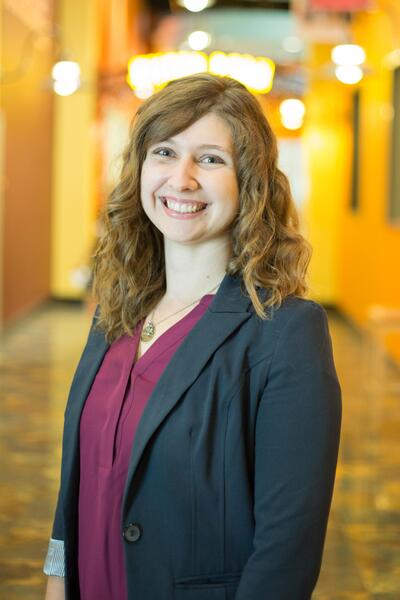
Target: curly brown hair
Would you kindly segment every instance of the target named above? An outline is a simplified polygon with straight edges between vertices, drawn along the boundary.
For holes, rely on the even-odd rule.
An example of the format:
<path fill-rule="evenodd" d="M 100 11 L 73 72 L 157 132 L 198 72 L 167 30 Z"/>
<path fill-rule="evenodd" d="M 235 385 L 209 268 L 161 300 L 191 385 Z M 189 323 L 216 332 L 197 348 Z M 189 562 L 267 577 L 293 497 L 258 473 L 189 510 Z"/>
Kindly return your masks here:
<path fill-rule="evenodd" d="M 207 113 L 212 113 L 222 118 L 229 126 L 233 142 L 234 160 L 239 188 L 239 212 L 232 225 L 232 253 L 226 268 L 228 275 L 241 275 L 244 287 L 258 316 L 263 319 L 268 319 L 268 307 L 278 307 L 288 295 L 304 296 L 307 290 L 306 273 L 311 256 L 311 247 L 299 232 L 299 221 L 287 178 L 277 167 L 277 145 L 276 138 L 256 98 L 241 84 L 232 78 L 202 73 L 174 80 L 142 104 L 134 117 L 130 129 L 129 142 L 124 152 L 120 179 L 103 211 L 102 220 L 103 230 L 94 259 L 93 288 L 99 307 L 97 326 L 104 330 L 109 342 L 126 333 L 131 336 L 137 324 L 150 313 L 164 295 L 166 288 L 163 235 L 149 220 L 142 207 L 140 195 L 140 177 L 147 150 L 151 145 L 164 141 L 183 131 Z M 257 288 L 269 290 L 262 300 Z"/>

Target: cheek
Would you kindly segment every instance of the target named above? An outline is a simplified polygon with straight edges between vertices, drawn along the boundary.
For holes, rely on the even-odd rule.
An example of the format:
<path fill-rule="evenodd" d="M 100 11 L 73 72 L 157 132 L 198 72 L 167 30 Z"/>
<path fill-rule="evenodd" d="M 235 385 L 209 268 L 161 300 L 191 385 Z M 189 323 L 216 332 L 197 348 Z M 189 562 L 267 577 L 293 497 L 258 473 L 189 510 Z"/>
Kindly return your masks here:
<path fill-rule="evenodd" d="M 152 199 L 152 194 L 154 186 L 152 180 L 150 173 L 144 168 L 141 175 L 140 190 L 141 201 L 144 208 L 149 205 Z"/>
<path fill-rule="evenodd" d="M 149 171 L 146 167 L 146 163 L 144 163 L 144 164 L 141 171 L 141 180 L 140 178 L 141 184 L 141 191 L 142 191 L 148 188 Z"/>
<path fill-rule="evenodd" d="M 143 166 L 141 174 L 141 184 L 140 186 L 142 199 L 147 200 L 148 201 L 150 196 L 155 193 L 161 187 L 163 180 L 163 175 L 152 166 L 145 163 Z"/>
<path fill-rule="evenodd" d="M 224 188 L 229 198 L 232 211 L 236 212 L 239 207 L 239 190 L 237 180 L 231 177 L 225 184 Z"/>

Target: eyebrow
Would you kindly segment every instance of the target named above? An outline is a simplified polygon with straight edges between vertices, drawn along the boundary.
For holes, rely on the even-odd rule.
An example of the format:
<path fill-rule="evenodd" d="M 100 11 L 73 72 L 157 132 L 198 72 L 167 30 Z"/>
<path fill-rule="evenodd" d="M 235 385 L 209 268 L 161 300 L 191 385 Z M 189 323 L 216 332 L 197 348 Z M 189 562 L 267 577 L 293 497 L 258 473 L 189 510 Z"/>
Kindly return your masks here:
<path fill-rule="evenodd" d="M 221 146 L 214 144 L 202 144 L 197 147 L 203 149 L 208 148 L 217 149 L 227 153 L 230 153 L 229 150 Z"/>
<path fill-rule="evenodd" d="M 198 149 L 216 149 L 221 151 L 227 154 L 231 155 L 231 151 L 226 148 L 216 144 L 206 143 L 197 146 Z M 170 138 L 164 141 L 168 143 L 174 144 L 175 142 L 173 138 Z"/>

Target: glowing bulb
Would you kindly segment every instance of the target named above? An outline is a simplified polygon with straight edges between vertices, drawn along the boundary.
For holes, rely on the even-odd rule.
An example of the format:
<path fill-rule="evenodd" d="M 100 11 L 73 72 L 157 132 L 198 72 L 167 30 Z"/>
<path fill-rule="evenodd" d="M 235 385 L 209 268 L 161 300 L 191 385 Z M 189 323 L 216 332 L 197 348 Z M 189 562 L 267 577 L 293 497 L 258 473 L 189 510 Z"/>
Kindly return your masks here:
<path fill-rule="evenodd" d="M 358 83 L 363 77 L 363 70 L 359 66 L 355 65 L 343 65 L 335 67 L 335 72 L 337 79 L 343 83 L 350 85 Z"/>
<path fill-rule="evenodd" d="M 338 65 L 360 65 L 365 62 L 366 56 L 364 49 L 361 46 L 353 44 L 342 44 L 336 46 L 332 49 L 331 56 L 333 62 Z"/>
<path fill-rule="evenodd" d="M 281 115 L 286 117 L 293 118 L 298 118 L 303 119 L 305 112 L 305 105 L 301 100 L 297 99 L 287 99 L 282 101 L 279 108 Z"/>
<path fill-rule="evenodd" d="M 225 52 L 217 51 L 211 54 L 209 58 L 209 68 L 210 72 L 224 76 L 229 74 L 229 60 Z"/>
<path fill-rule="evenodd" d="M 52 71 L 52 76 L 54 80 L 78 79 L 80 76 L 80 68 L 79 64 L 73 61 L 59 61 L 53 66 Z"/>
<path fill-rule="evenodd" d="M 296 130 L 301 128 L 303 124 L 303 120 L 301 119 L 291 119 L 283 117 L 282 118 L 281 120 L 283 125 L 286 129 L 292 130 Z"/>
<path fill-rule="evenodd" d="M 71 95 L 76 92 L 79 88 L 79 82 L 75 81 L 67 81 L 57 80 L 53 82 L 53 89 L 56 94 L 62 96 L 66 96 Z"/>
<path fill-rule="evenodd" d="M 188 10 L 192 12 L 199 12 L 210 6 L 215 3 L 213 2 L 215 1 L 205 0 L 179 0 L 179 2 L 178 3 Z"/>
<path fill-rule="evenodd" d="M 80 80 L 80 68 L 79 64 L 73 61 L 59 61 L 52 67 L 53 89 L 58 95 L 65 96 L 72 94 L 79 89 L 81 83 Z"/>
<path fill-rule="evenodd" d="M 188 43 L 191 49 L 198 51 L 205 49 L 210 43 L 211 39 L 210 34 L 204 31 L 195 31 L 191 33 L 188 37 Z"/>
<path fill-rule="evenodd" d="M 284 127 L 291 130 L 295 130 L 301 128 L 303 124 L 305 112 L 305 105 L 301 100 L 297 99 L 287 99 L 282 101 L 279 107 L 279 109 L 281 116 L 281 120 Z"/>

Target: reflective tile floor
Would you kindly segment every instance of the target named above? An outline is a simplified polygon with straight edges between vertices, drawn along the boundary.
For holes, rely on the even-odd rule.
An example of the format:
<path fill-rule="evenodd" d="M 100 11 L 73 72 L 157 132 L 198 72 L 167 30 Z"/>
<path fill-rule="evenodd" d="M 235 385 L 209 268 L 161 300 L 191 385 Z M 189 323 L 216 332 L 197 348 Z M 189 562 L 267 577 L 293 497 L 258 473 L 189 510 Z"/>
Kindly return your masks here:
<path fill-rule="evenodd" d="M 41 571 L 50 530 L 58 483 L 62 419 L 68 387 L 90 324 L 89 313 L 81 306 L 55 303 L 41 309 L 6 332 L 1 341 L 0 352 L 0 457 L 0 598 L 6 600 L 23 599 L 36 600 L 44 598 L 45 577 Z M 337 367 L 343 390 L 343 424 L 340 457 L 321 574 L 312 600 L 400 600 L 400 395 L 385 393 L 380 389 L 372 391 L 373 360 L 366 369 L 362 336 L 334 314 L 329 314 Z M 398 376 L 393 369 L 390 376 Z"/>

